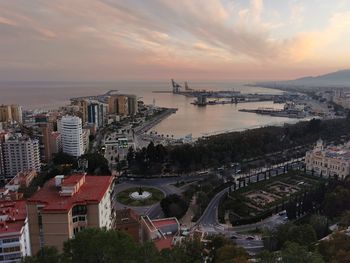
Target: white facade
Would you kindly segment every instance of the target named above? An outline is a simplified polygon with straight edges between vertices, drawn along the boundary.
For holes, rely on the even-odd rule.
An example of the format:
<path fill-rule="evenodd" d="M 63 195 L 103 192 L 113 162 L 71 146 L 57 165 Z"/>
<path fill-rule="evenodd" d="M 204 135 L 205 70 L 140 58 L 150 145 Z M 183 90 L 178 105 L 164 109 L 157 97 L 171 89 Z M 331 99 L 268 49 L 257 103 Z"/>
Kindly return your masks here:
<path fill-rule="evenodd" d="M 20 232 L 16 232 L 2 233 L 0 235 L 0 262 L 6 263 L 21 262 L 23 258 L 27 256 L 31 256 L 30 245 L 30 239 L 29 234 L 28 221 L 26 218 L 25 223 Z"/>
<path fill-rule="evenodd" d="M 84 153 L 83 138 L 82 121 L 79 117 L 73 116 L 65 116 L 60 120 L 58 122 L 58 130 L 61 135 L 62 152 L 66 153 L 75 157 L 80 157 Z"/>
<path fill-rule="evenodd" d="M 106 227 L 106 229 L 111 229 L 112 225 L 112 218 L 111 199 L 111 194 L 113 190 L 113 186 L 114 184 L 112 183 L 109 188 L 105 193 L 98 206 L 99 212 L 99 228 Z"/>
<path fill-rule="evenodd" d="M 39 144 L 38 140 L 33 140 L 29 138 L 20 136 L 22 134 L 17 134 L 15 135 L 7 135 L 4 142 L 2 146 L 3 150 L 3 159 L 5 174 L 6 178 L 12 178 L 16 176 L 20 172 L 26 171 L 34 169 L 38 172 L 40 172 L 41 165 L 40 158 Z"/>
<path fill-rule="evenodd" d="M 326 177 L 330 177 L 337 176 L 341 179 L 345 179 L 346 177 L 350 175 L 350 142 L 344 145 L 336 146 L 330 146 L 325 148 L 322 140 L 319 140 L 313 150 L 307 152 L 305 157 L 306 169 L 313 172 L 318 175 L 322 174 L 322 176 Z"/>

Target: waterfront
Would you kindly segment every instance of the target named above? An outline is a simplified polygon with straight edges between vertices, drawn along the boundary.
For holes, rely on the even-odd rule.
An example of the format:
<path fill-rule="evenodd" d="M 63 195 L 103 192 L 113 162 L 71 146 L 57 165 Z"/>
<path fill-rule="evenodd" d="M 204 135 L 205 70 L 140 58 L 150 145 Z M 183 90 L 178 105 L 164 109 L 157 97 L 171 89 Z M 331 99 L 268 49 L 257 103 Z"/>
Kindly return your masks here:
<path fill-rule="evenodd" d="M 54 108 L 65 105 L 69 102 L 69 98 L 81 96 L 102 94 L 111 89 L 117 89 L 122 93 L 136 94 L 142 100 L 147 104 L 152 104 L 154 100 L 156 105 L 165 107 L 178 108 L 177 112 L 155 126 L 151 131 L 156 131 L 160 134 L 168 134 L 177 137 L 181 137 L 190 134 L 197 137 L 223 132 L 253 128 L 269 125 L 279 125 L 285 123 L 295 123 L 296 120 L 285 118 L 265 116 L 238 111 L 243 108 L 250 109 L 262 107 L 272 107 L 280 110 L 284 105 L 270 102 L 257 102 L 251 103 L 218 105 L 207 107 L 198 107 L 190 103 L 195 99 L 169 93 L 153 93 L 152 91 L 171 90 L 170 82 L 126 82 L 104 83 L 72 83 L 56 82 L 4 83 L 0 83 L 0 103 L 16 103 L 30 109 L 39 108 L 47 109 Z M 243 93 L 258 93 L 279 94 L 283 91 L 253 87 L 244 86 L 243 82 L 209 83 L 190 83 L 191 87 L 195 89 L 230 90 L 234 89 Z"/>

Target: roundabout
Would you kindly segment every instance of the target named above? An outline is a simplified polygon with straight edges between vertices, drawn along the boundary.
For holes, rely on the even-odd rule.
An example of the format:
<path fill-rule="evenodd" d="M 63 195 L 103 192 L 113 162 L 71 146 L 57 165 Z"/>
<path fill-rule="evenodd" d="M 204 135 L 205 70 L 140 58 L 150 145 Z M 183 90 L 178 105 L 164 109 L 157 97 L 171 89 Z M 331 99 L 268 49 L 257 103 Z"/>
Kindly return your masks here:
<path fill-rule="evenodd" d="M 124 205 L 131 206 L 149 206 L 159 202 L 165 197 L 164 193 L 160 190 L 156 188 L 150 187 L 132 187 L 127 189 L 126 189 L 118 193 L 117 192 L 116 198 L 118 202 Z"/>

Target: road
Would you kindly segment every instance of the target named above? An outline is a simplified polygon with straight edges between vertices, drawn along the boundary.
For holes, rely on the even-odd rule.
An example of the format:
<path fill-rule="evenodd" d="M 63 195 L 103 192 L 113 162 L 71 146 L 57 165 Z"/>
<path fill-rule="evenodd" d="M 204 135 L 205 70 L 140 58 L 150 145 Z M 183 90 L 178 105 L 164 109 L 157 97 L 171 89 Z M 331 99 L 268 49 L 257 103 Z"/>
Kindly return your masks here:
<path fill-rule="evenodd" d="M 218 207 L 223 196 L 229 191 L 229 186 L 214 196 L 197 222 L 195 226 L 208 233 L 217 234 L 219 233 L 229 237 L 235 236 L 235 243 L 243 247 L 251 254 L 258 254 L 263 248 L 263 241 L 259 237 L 255 237 L 251 241 L 247 235 L 240 235 L 239 232 L 244 232 L 254 230 L 260 227 L 274 228 L 275 227 L 286 222 L 285 215 L 274 215 L 260 222 L 254 224 L 231 227 L 226 225 L 220 224 L 218 220 Z M 300 160 L 294 163 L 285 163 L 277 165 L 270 169 L 262 169 L 258 172 L 249 175 L 251 184 L 257 182 L 257 178 L 264 178 L 264 173 L 269 172 L 272 177 L 284 174 L 285 172 L 285 166 L 288 165 L 290 169 L 301 169 L 304 163 Z M 244 184 L 238 184 L 237 189 L 244 187 Z M 247 178 L 243 177 L 248 186 Z"/>
<path fill-rule="evenodd" d="M 116 184 L 115 191 L 117 193 L 132 187 L 144 186 L 145 187 L 154 187 L 162 191 L 165 195 L 176 194 L 181 195 L 183 189 L 176 187 L 170 184 L 174 184 L 180 180 L 185 182 L 190 181 L 202 180 L 206 177 L 200 176 L 184 176 L 182 177 L 160 178 L 141 178 L 143 179 L 126 178 L 121 180 L 122 183 Z M 131 208 L 141 215 L 147 215 L 152 219 L 156 218 L 160 218 L 164 216 L 160 207 L 159 203 L 149 206 L 136 207 L 134 206 L 127 206 L 120 203 L 115 199 L 115 205 L 116 209 L 121 209 L 127 207 Z"/>

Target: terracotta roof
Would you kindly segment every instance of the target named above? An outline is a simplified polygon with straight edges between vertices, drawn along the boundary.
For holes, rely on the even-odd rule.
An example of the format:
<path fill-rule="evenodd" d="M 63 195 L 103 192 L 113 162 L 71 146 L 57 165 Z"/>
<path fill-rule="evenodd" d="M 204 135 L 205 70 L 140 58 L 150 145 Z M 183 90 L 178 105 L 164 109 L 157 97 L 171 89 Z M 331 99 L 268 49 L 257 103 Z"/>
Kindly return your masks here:
<path fill-rule="evenodd" d="M 10 234 L 16 232 L 20 232 L 23 226 L 27 216 L 26 205 L 26 201 L 24 200 L 18 200 L 14 201 L 0 201 L 0 215 L 1 219 L 0 224 L 0 235 L 3 236 L 7 234 L 12 235 Z"/>
<path fill-rule="evenodd" d="M 165 219 L 160 219 L 152 220 L 153 225 L 157 228 L 163 227 L 163 226 L 176 224 L 177 225 L 178 223 L 175 218 L 167 218 Z"/>
<path fill-rule="evenodd" d="M 172 242 L 173 240 L 173 236 L 168 236 L 165 238 L 158 239 L 153 241 L 157 249 L 160 251 L 163 249 L 168 249 L 166 248 L 171 249 L 173 246 Z"/>
<path fill-rule="evenodd" d="M 77 184 L 84 176 L 82 173 L 81 175 L 77 175 L 65 177 L 62 181 L 61 185 L 64 186 L 73 186 Z"/>
<path fill-rule="evenodd" d="M 90 176 L 86 175 L 85 178 L 85 182 L 73 196 L 60 196 L 60 188 L 55 186 L 55 178 L 53 178 L 49 181 L 29 199 L 28 198 L 28 203 L 40 203 L 45 205 L 43 211 L 51 212 L 60 211 L 69 211 L 74 205 L 78 204 L 99 203 L 108 189 L 113 180 L 113 176 Z M 76 181 L 81 179 L 83 175 L 72 175 L 64 179 L 64 184 L 76 182 Z"/>
<path fill-rule="evenodd" d="M 125 209 L 118 210 L 116 211 L 115 222 L 116 225 L 127 224 L 135 223 L 139 223 L 139 215 L 133 210 L 129 208 L 125 208 Z"/>

